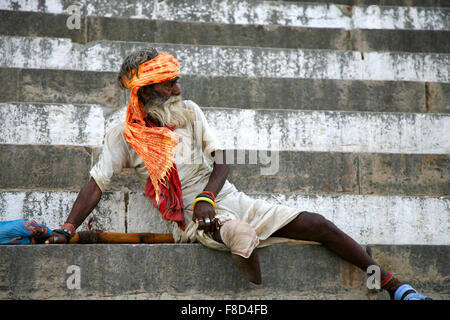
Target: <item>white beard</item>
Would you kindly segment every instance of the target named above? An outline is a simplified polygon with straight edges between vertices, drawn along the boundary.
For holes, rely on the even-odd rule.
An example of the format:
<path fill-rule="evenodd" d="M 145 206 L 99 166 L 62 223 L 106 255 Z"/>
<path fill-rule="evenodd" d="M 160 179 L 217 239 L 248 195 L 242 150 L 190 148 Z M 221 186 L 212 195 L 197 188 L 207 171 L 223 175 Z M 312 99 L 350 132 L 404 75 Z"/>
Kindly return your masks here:
<path fill-rule="evenodd" d="M 186 126 L 189 122 L 194 122 L 194 116 L 193 111 L 189 109 L 183 108 L 184 105 L 180 94 L 177 96 L 172 96 L 167 99 L 157 98 L 145 104 L 144 108 L 147 113 L 154 119 L 160 122 L 161 126 L 175 126 L 175 128 L 182 128 Z"/>

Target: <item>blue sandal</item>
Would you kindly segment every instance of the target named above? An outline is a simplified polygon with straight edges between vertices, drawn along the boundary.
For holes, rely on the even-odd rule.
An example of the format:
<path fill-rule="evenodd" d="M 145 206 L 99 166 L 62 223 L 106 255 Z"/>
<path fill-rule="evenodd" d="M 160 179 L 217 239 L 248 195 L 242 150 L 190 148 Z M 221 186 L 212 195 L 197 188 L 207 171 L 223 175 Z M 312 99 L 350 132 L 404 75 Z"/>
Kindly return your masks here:
<path fill-rule="evenodd" d="M 408 294 L 403 300 L 431 300 L 433 299 L 431 297 L 427 297 L 423 295 L 418 293 L 414 288 L 407 284 L 403 284 L 405 285 L 402 285 L 395 291 L 394 300 L 401 300 L 403 299 L 401 299 L 404 293 L 408 291 L 415 291 L 413 292 Z"/>

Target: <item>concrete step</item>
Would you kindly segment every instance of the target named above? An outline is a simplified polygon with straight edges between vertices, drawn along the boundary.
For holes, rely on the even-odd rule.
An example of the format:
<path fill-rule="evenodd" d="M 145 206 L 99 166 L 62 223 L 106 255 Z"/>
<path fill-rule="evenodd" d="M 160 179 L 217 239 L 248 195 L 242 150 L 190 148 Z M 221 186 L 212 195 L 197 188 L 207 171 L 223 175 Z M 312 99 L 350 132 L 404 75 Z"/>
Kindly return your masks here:
<path fill-rule="evenodd" d="M 216 132 L 221 132 L 216 136 L 225 149 L 288 151 L 345 152 L 415 154 L 448 154 L 450 149 L 450 141 L 446 133 L 450 123 L 450 114 L 380 113 L 333 111 L 260 110 L 209 108 L 202 108 L 206 118 Z M 125 107 L 106 118 L 103 114 L 101 107 L 94 105 L 83 105 L 12 103 L 1 103 L 0 108 L 0 120 L 12 126 L 0 128 L 0 143 L 5 144 L 67 145 L 102 147 L 104 133 L 114 126 L 124 123 Z"/>
<path fill-rule="evenodd" d="M 240 190 L 259 193 L 338 194 L 425 196 L 447 196 L 450 185 L 450 155 L 356 153 L 285 151 L 278 153 L 278 158 L 270 158 L 272 152 L 259 149 L 255 164 L 250 164 L 250 154 L 248 150 L 232 150 L 235 156 L 228 179 L 232 183 Z M 8 169 L 0 171 L 0 190 L 9 190 L 48 191 L 52 190 L 79 191 L 90 178 L 89 171 L 98 160 L 101 149 L 88 147 L 33 145 L 0 145 L 0 166 Z M 122 173 L 113 178 L 109 190 L 114 191 L 142 191 L 144 187 L 133 170 L 126 168 Z M 241 155 L 245 155 L 242 164 L 238 164 Z"/>
<path fill-rule="evenodd" d="M 262 284 L 258 286 L 247 282 L 242 278 L 229 257 L 229 253 L 208 249 L 199 244 L 179 245 L 44 245 L 0 246 L 0 299 L 245 299 L 358 299 L 389 299 L 388 293 L 367 289 L 368 274 L 347 263 L 320 245 L 285 244 L 257 249 L 262 273 Z M 376 260 L 402 280 L 409 283 L 425 294 L 437 300 L 449 299 L 449 273 L 450 246 L 417 246 L 369 245 L 365 247 Z M 206 281 L 198 281 L 206 275 Z M 173 310 L 174 319 L 178 311 Z"/>
<path fill-rule="evenodd" d="M 450 141 L 446 131 L 450 124 L 450 117 L 445 114 L 372 113 L 365 112 L 327 111 L 258 110 L 205 108 L 205 114 L 208 120 L 218 132 L 225 148 L 279 150 L 351 152 L 412 153 L 448 154 L 450 150 Z M 239 128 L 232 125 L 239 124 Z"/>
<path fill-rule="evenodd" d="M 65 220 L 70 212 L 78 192 L 54 191 L 30 191 L 26 192 L 22 191 L 1 191 L 1 208 L 0 220 L 5 221 L 26 218 L 34 219 L 52 228 L 58 228 Z M 95 224 L 100 228 L 113 232 L 126 232 L 125 224 L 126 220 L 127 205 L 125 201 L 125 193 L 119 192 L 105 192 L 102 196 L 101 202 L 93 211 L 92 216 L 95 216 Z M 79 230 L 88 230 L 88 218 L 81 226 Z"/>
<path fill-rule="evenodd" d="M 332 80 L 324 79 L 268 78 L 250 78 L 223 76 L 216 77 L 206 76 L 184 75 L 180 80 L 183 97 L 194 101 L 202 107 L 253 109 L 265 109 L 330 110 L 422 113 L 420 112 L 450 113 L 450 83 L 429 83 L 398 81 Z M 7 79 L 14 84 L 15 90 L 5 87 L 0 88 L 0 102 L 10 102 L 14 101 L 80 104 L 98 104 L 116 110 L 127 104 L 128 91 L 121 91 L 117 85 L 117 73 L 111 72 L 39 69 L 0 68 L 0 77 Z"/>
<path fill-rule="evenodd" d="M 363 5 L 370 6 L 368 5 L 391 6 L 408 6 L 431 7 L 450 7 L 450 2 L 443 0 L 309 0 L 306 2 L 313 3 L 328 3 L 346 5 Z M 296 0 L 273 0 L 276 1 L 283 1 L 290 2 L 288 1 L 297 2 L 303 2 Z"/>
<path fill-rule="evenodd" d="M 353 51 L 425 52 L 444 53 L 450 53 L 450 44 L 447 40 L 450 35 L 450 31 L 434 30 L 395 30 L 373 29 L 354 29 L 350 30 L 277 26 L 245 25 L 138 19 L 125 19 L 121 17 L 81 17 L 81 26 L 79 30 L 68 29 L 66 23 L 69 15 L 38 13 L 32 12 L 0 10 L 0 27 L 2 34 L 10 36 L 70 38 L 73 42 L 86 43 L 101 40 L 205 45 L 239 46 L 289 48 L 342 50 Z M 25 21 L 19 25 L 15 21 Z"/>
<path fill-rule="evenodd" d="M 450 30 L 450 23 L 447 17 L 449 11 L 445 8 L 382 6 L 373 5 L 367 6 L 351 6 L 320 3 L 250 1 L 233 2 L 221 0 L 210 3 L 199 0 L 168 1 L 131 1 L 117 2 L 103 1 L 89 2 L 85 0 L 80 0 L 76 6 L 79 13 L 84 16 L 119 16 L 125 18 L 212 23 L 254 25 L 275 25 L 301 27 L 350 29 L 401 29 L 424 30 Z M 67 14 L 69 5 L 63 0 L 46 0 L 39 2 L 33 2 L 22 0 L 13 3 L 3 0 L 0 3 L 0 9 L 62 14 Z"/>
<path fill-rule="evenodd" d="M 274 204 L 282 204 L 303 210 L 321 214 L 361 244 L 407 244 L 450 245 L 448 230 L 450 226 L 450 197 L 379 196 L 369 195 L 307 195 L 259 194 L 246 193 L 252 198 L 264 200 Z M 171 233 L 171 224 L 161 219 L 161 215 L 152 205 L 142 190 L 141 192 L 105 192 L 100 202 L 91 215 L 93 228 L 113 232 L 144 232 Z M 0 191 L 0 221 L 26 218 L 31 218 L 52 228 L 58 227 L 65 221 L 79 192 L 55 191 Z M 193 199 L 185 199 L 185 207 L 190 207 Z M 87 219 L 79 230 L 87 230 Z"/>
<path fill-rule="evenodd" d="M 0 48 L 5 54 L 0 59 L 0 67 L 44 69 L 54 69 L 117 72 L 125 56 L 132 51 L 154 45 L 158 50 L 171 52 L 179 59 L 181 66 L 181 75 L 211 76 L 231 76 L 257 78 L 265 77 L 314 79 L 412 81 L 449 83 L 450 54 L 428 53 L 362 52 L 350 51 L 315 50 L 242 47 L 209 46 L 102 41 L 82 45 L 72 43 L 69 39 L 59 38 L 18 37 L 0 36 Z M 206 63 L 213 60 L 217 63 Z"/>
<path fill-rule="evenodd" d="M 102 108 L 96 105 L 45 104 L 13 103 L 7 104 L 0 104 L 0 118 L 2 122 L 9 124 L 0 128 L 0 143 L 5 144 L 31 144 L 54 145 L 95 146 L 101 145 L 105 133 L 104 128 L 104 118 Z"/>

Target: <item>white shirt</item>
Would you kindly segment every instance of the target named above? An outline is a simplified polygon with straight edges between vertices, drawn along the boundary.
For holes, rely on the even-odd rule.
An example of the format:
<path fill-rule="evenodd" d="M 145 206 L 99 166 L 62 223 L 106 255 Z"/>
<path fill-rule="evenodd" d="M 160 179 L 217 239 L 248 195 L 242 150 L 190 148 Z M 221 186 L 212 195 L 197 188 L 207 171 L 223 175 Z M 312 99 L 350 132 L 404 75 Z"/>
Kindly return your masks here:
<path fill-rule="evenodd" d="M 227 250 L 224 245 L 213 240 L 210 235 L 201 230 L 197 230 L 198 224 L 192 221 L 192 206 L 194 197 L 204 190 L 213 169 L 213 160 L 211 153 L 216 150 L 225 150 L 217 138 L 216 132 L 208 123 L 204 114 L 198 105 L 189 100 L 183 101 L 185 108 L 193 109 L 195 116 L 195 122 L 188 125 L 184 128 L 177 128 L 173 131 L 179 136 L 180 141 L 176 147 L 175 162 L 177 167 L 182 189 L 186 230 L 182 232 L 173 221 L 172 224 L 173 235 L 176 242 L 193 242 L 197 240 L 211 248 Z M 276 205 L 260 199 L 254 199 L 237 190 L 227 179 L 216 198 L 216 217 L 222 223 L 228 220 L 238 219 L 246 221 L 254 228 L 259 239 L 263 240 L 259 246 L 280 242 L 280 239 L 268 239 L 270 235 L 293 219 L 300 213 L 299 209 L 280 205 Z M 114 127 L 106 133 L 102 152 L 99 159 L 90 172 L 102 192 L 107 190 L 113 176 L 119 174 L 123 168 L 133 168 L 144 186 L 149 176 L 147 168 L 134 149 L 129 145 L 124 136 L 124 123 Z"/>

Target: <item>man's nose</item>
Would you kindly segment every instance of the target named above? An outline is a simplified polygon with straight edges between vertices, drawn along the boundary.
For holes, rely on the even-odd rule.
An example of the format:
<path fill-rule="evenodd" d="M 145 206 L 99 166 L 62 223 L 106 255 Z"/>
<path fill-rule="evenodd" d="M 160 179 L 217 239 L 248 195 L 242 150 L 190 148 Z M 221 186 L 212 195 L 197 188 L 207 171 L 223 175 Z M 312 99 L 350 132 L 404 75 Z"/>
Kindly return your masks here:
<path fill-rule="evenodd" d="M 179 86 L 176 83 L 174 86 L 173 84 L 172 91 L 172 95 L 179 95 L 181 94 L 181 90 Z"/>

